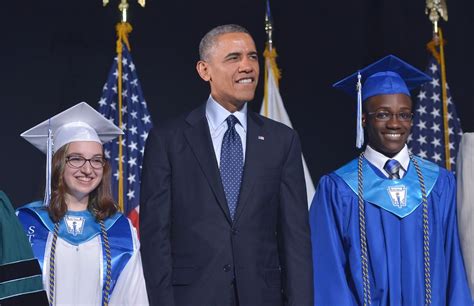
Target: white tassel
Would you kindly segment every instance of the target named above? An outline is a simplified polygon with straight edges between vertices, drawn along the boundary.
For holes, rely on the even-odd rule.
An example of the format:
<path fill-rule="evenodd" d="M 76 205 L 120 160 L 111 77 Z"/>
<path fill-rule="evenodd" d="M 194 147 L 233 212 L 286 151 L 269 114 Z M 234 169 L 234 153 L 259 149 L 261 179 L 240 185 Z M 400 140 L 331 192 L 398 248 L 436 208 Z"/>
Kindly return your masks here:
<path fill-rule="evenodd" d="M 48 130 L 47 144 L 46 159 L 46 182 L 45 191 L 44 202 L 44 206 L 48 206 L 50 202 L 51 198 L 51 174 L 52 170 L 53 141 L 52 136 L 51 125 L 49 121 Z"/>

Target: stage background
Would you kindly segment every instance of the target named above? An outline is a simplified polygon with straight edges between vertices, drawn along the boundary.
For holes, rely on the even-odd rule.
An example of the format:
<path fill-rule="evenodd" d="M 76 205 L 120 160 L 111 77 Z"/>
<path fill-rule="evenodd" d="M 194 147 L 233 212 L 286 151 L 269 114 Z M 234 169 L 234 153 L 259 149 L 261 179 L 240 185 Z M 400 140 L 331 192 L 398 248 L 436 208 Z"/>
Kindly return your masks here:
<path fill-rule="evenodd" d="M 303 151 L 315 184 L 321 176 L 353 158 L 357 152 L 354 147 L 355 129 L 355 101 L 331 88 L 332 83 L 361 67 L 391 52 L 424 70 L 429 58 L 424 46 L 431 38 L 432 25 L 424 13 L 425 0 L 407 0 L 281 1 L 272 0 L 271 4 L 274 21 L 274 43 L 279 54 L 278 63 L 282 71 L 281 93 L 289 115 L 302 140 Z M 115 53 L 115 23 L 120 19 L 116 0 L 104 9 L 100 0 L 64 1 L 53 0 L 43 1 L 22 1 L 2 1 L 0 51 L 1 161 L 0 188 L 8 194 L 16 206 L 41 198 L 43 193 L 45 155 L 19 137 L 21 132 L 80 101 L 88 101 L 95 109 Z M 194 108 L 205 101 L 209 93 L 207 84 L 200 79 L 195 70 L 199 40 L 211 28 L 219 24 L 237 23 L 247 27 L 254 37 L 259 53 L 263 52 L 265 40 L 264 24 L 265 2 L 261 0 L 239 0 L 167 1 L 151 0 L 143 10 L 134 2 L 130 3 L 129 19 L 135 30 L 130 35 L 133 57 L 153 121 L 157 123 Z M 470 0 L 448 1 L 449 23 L 441 23 L 448 43 L 446 47 L 447 78 L 464 130 L 474 132 L 474 1 Z M 250 108 L 256 111 L 260 109 L 263 93 L 263 69 L 255 100 L 250 103 Z"/>

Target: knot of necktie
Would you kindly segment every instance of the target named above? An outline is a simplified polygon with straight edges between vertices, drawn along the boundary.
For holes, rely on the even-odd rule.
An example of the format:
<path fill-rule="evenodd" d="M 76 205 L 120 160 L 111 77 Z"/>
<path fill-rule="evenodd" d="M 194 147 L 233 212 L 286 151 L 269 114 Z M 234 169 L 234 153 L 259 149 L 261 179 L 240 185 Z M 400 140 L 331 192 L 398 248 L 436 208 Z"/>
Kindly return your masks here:
<path fill-rule="evenodd" d="M 399 171 L 401 166 L 399 162 L 397 160 L 393 159 L 389 159 L 385 164 L 384 166 L 384 170 L 389 174 L 389 178 L 392 179 L 400 179 L 400 176 Z"/>
<path fill-rule="evenodd" d="M 228 125 L 228 129 L 233 129 L 238 122 L 239 124 L 239 120 L 233 115 L 229 115 L 226 119 L 227 125 Z"/>

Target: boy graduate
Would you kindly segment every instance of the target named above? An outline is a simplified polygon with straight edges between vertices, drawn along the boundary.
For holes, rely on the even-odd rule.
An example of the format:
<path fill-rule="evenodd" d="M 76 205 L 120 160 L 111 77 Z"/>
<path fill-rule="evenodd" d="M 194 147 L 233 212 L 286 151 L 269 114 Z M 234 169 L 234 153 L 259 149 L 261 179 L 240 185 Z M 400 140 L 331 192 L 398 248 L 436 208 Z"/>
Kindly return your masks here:
<path fill-rule="evenodd" d="M 390 55 L 332 85 L 358 98 L 358 110 L 357 145 L 360 149 L 364 143 L 363 127 L 368 137 L 367 146 L 360 156 L 337 170 L 321 178 L 310 210 L 314 269 L 315 305 L 472 305 L 459 243 L 456 215 L 456 185 L 453 175 L 445 169 L 411 154 L 406 145 L 412 124 L 412 102 L 409 91 L 430 79 L 427 75 L 394 56 Z"/>

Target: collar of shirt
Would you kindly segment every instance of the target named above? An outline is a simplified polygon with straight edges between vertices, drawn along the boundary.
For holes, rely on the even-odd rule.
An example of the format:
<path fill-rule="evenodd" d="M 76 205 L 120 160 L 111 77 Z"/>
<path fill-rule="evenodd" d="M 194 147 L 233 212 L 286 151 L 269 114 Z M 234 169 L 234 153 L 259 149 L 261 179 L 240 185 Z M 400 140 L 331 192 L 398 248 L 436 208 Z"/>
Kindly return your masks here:
<path fill-rule="evenodd" d="M 372 164 L 379 169 L 382 173 L 388 177 L 388 173 L 384 170 L 384 166 L 386 162 L 390 159 L 394 159 L 398 161 L 401 165 L 400 172 L 400 177 L 404 176 L 409 165 L 410 160 L 407 146 L 406 143 L 402 150 L 398 153 L 392 158 L 390 158 L 375 150 L 368 145 L 367 145 L 364 153 L 364 157 Z"/>
<path fill-rule="evenodd" d="M 226 120 L 229 115 L 234 115 L 239 121 L 241 125 L 245 132 L 247 131 L 247 103 L 245 103 L 241 110 L 232 113 L 227 110 L 221 105 L 213 99 L 211 95 L 210 95 L 207 101 L 206 106 L 206 116 L 208 121 L 211 134 L 223 124 L 227 128 Z"/>

